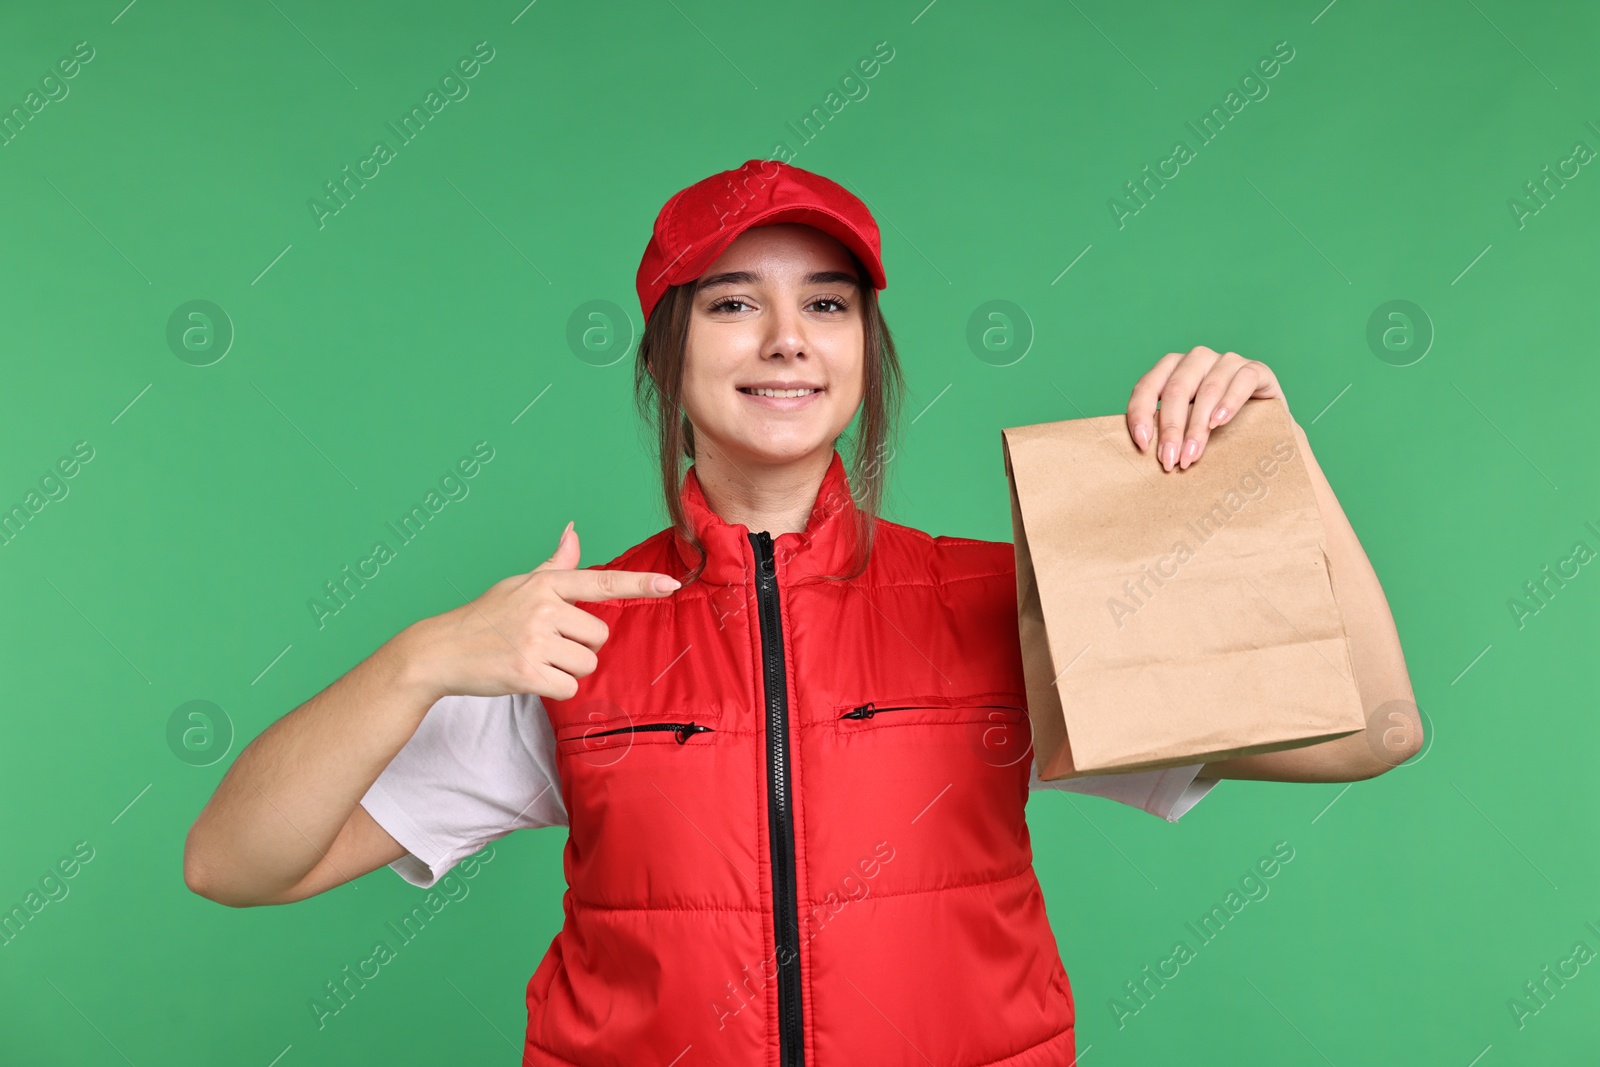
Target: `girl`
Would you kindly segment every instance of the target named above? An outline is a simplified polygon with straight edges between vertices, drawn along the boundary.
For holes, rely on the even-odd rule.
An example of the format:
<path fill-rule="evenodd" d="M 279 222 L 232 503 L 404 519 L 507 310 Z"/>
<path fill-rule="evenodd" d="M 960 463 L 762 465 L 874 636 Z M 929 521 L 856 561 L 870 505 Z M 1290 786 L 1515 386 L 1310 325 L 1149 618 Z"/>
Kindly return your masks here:
<path fill-rule="evenodd" d="M 926 534 L 876 517 L 901 383 L 896 352 L 876 296 L 885 286 L 878 227 L 862 202 L 831 180 L 775 161 L 753 160 L 680 191 L 661 210 L 636 279 L 646 326 L 636 357 L 636 396 L 655 424 L 669 526 L 598 569 L 578 569 L 579 539 L 569 522 L 549 560 L 445 614 L 414 623 L 243 751 L 188 834 L 184 877 L 193 891 L 233 907 L 300 901 L 388 863 L 414 885 L 429 887 L 462 859 L 516 828 L 566 824 L 564 924 L 528 984 L 524 1065 L 767 1064 L 1036 1067 L 1074 1062 L 1074 1004 L 1033 869 L 1024 809 L 1030 787 L 1103 794 L 1174 821 L 1222 777 L 1332 782 L 1375 776 L 1417 751 L 1422 735 L 1414 713 L 1329 743 L 1201 765 L 1040 783 L 1030 756 L 1011 544 Z M 1127 430 L 1166 473 L 1197 461 L 1210 433 L 1250 398 L 1282 398 L 1276 376 L 1262 363 L 1201 348 L 1161 358 L 1132 388 Z M 1366 708 L 1411 698 L 1399 645 L 1380 585 L 1297 428 L 1327 528 L 1329 554 Z M 835 445 L 854 422 L 850 476 Z"/>

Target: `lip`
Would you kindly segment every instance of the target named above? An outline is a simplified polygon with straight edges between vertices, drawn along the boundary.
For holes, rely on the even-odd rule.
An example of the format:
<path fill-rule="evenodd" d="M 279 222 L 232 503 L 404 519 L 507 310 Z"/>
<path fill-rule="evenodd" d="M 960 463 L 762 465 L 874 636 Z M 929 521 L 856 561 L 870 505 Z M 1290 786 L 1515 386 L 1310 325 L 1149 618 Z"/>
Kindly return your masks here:
<path fill-rule="evenodd" d="M 742 389 L 766 388 L 777 389 L 795 389 L 802 388 L 822 390 L 824 386 L 819 383 L 800 380 L 764 380 L 751 383 L 741 383 L 735 388 Z"/>
<path fill-rule="evenodd" d="M 825 394 L 825 387 L 815 383 L 799 382 L 765 381 L 766 382 L 744 383 L 736 388 L 742 398 L 773 411 L 789 412 L 799 410 L 815 402 Z M 761 396 L 743 392 L 744 389 L 758 389 L 761 388 L 778 389 L 782 390 L 806 388 L 817 390 L 801 397 L 775 397 Z"/>

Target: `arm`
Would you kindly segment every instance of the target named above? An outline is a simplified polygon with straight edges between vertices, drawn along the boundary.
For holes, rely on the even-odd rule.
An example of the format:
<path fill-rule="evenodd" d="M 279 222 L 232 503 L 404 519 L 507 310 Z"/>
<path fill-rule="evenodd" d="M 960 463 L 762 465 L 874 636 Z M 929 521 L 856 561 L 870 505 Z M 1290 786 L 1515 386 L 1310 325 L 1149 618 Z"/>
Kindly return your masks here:
<path fill-rule="evenodd" d="M 184 852 L 184 880 L 191 890 L 214 901 L 236 907 L 286 903 L 319 893 L 400 858 L 407 851 L 359 805 L 362 798 L 419 727 L 435 703 L 450 694 L 490 697 L 526 693 L 566 700 L 575 694 L 579 679 L 593 672 L 608 631 L 603 621 L 577 607 L 575 602 L 666 595 L 679 586 L 670 576 L 615 570 L 576 570 L 579 540 L 569 524 L 554 555 L 531 572 L 504 578 L 475 600 L 407 627 L 337 681 L 264 731 L 240 754 L 189 831 Z"/>
<path fill-rule="evenodd" d="M 1355 533 L 1310 448 L 1304 430 L 1291 419 L 1300 452 L 1313 485 L 1325 527 L 1331 581 L 1345 618 L 1355 678 L 1368 719 L 1367 729 L 1341 738 L 1303 747 L 1206 763 L 1197 777 L 1310 782 L 1348 781 L 1375 777 L 1414 755 L 1422 745 L 1422 728 L 1396 627 L 1381 585 Z"/>
<path fill-rule="evenodd" d="M 413 733 L 431 705 L 431 694 L 418 684 L 408 666 L 411 660 L 404 630 L 337 681 L 268 728 L 239 755 L 189 831 L 184 852 L 184 880 L 192 892 L 233 907 L 286 903 L 319 893 L 398 859 L 405 851 L 357 802 Z"/>

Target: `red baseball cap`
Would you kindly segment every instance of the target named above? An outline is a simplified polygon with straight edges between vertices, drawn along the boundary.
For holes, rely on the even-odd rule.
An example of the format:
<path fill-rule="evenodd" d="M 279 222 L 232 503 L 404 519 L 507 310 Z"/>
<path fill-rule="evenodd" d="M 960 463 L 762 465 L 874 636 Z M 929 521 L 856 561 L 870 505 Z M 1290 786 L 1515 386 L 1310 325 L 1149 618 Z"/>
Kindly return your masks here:
<path fill-rule="evenodd" d="M 636 287 L 646 322 L 667 288 L 697 279 L 742 232 L 754 226 L 784 222 L 806 223 L 836 238 L 855 254 L 867 268 L 873 289 L 883 290 L 887 284 L 881 260 L 879 228 L 865 204 L 844 187 L 815 173 L 775 160 L 751 159 L 736 169 L 717 173 L 675 193 L 662 207 L 637 272 Z"/>

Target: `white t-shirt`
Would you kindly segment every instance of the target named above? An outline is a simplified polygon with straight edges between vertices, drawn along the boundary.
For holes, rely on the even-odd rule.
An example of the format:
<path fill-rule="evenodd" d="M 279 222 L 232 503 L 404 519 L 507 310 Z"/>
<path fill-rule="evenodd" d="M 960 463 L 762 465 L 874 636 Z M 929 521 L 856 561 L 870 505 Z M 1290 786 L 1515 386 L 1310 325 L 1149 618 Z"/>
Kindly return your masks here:
<path fill-rule="evenodd" d="M 363 796 L 361 806 L 409 853 L 390 865 L 405 880 L 424 889 L 431 886 L 461 860 L 514 830 L 568 824 L 554 755 L 555 743 L 549 716 L 537 694 L 496 697 L 446 696 L 433 705 L 416 731 Z M 1030 757 L 1030 790 L 1051 789 L 1102 796 L 1175 822 L 1217 784 L 1217 779 L 1195 779 L 1203 764 L 1042 782 Z"/>

